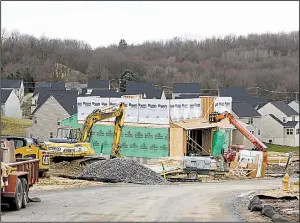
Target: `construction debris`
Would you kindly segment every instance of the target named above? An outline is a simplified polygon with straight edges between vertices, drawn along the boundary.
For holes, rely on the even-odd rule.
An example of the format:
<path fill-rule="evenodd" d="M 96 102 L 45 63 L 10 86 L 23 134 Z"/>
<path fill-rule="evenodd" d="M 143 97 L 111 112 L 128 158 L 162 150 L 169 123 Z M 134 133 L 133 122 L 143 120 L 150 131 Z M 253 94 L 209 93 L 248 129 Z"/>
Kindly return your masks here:
<path fill-rule="evenodd" d="M 146 167 L 138 162 L 134 160 L 123 158 L 117 158 L 115 159 L 98 161 L 91 164 L 86 167 L 83 172 L 79 175 L 78 179 L 82 179 L 99 181 L 106 182 L 114 182 L 112 183 L 120 182 L 142 184 L 147 184 L 151 185 L 160 184 L 169 184 L 166 180 L 154 171 Z"/>

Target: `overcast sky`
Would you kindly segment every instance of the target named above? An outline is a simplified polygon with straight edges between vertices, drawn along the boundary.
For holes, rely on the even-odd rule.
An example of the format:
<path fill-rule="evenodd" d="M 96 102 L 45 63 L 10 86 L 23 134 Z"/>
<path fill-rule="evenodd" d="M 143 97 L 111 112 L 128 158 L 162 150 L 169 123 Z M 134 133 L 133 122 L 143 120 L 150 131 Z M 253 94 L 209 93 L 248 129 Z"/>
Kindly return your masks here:
<path fill-rule="evenodd" d="M 129 43 L 140 43 L 147 40 L 156 40 L 169 39 L 177 36 L 184 38 L 193 38 L 200 39 L 205 37 L 218 36 L 222 36 L 229 34 L 244 35 L 250 33 L 275 32 L 286 32 L 299 30 L 299 1 L 265 2 L 258 1 L 254 2 L 189 2 L 185 1 L 179 2 L 119 2 L 115 1 L 109 2 L 66 2 L 62 1 L 48 2 L 27 2 L 7 1 L 1 3 L 1 22 L 2 27 L 10 31 L 15 29 L 23 33 L 29 34 L 39 37 L 43 35 L 48 37 L 69 38 L 83 40 L 89 43 L 92 47 L 105 46 L 111 44 L 117 44 L 122 37 Z"/>

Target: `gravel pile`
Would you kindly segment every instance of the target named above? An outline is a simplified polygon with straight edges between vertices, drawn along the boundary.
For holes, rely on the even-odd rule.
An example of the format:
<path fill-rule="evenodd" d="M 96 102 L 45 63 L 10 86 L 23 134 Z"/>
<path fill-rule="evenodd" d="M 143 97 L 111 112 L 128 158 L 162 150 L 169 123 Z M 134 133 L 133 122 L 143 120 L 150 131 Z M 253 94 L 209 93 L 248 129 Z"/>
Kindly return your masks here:
<path fill-rule="evenodd" d="M 160 184 L 168 184 L 170 183 L 154 171 L 144 166 L 138 162 L 134 160 L 123 158 L 114 158 L 116 159 L 103 160 L 95 162 L 87 166 L 79 176 L 78 179 L 94 180 L 98 181 L 109 182 L 120 182 L 142 184 L 147 184 L 151 185 Z"/>

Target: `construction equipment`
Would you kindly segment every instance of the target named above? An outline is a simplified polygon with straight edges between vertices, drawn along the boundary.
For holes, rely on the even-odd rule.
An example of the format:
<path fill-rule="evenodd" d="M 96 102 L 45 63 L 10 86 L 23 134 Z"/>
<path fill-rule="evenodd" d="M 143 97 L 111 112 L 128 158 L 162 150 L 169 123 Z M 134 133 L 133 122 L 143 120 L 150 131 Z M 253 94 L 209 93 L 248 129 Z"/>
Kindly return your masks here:
<path fill-rule="evenodd" d="M 243 134 L 254 146 L 253 150 L 257 150 L 259 151 L 266 152 L 267 148 L 267 146 L 256 137 L 246 128 L 237 121 L 233 115 L 226 111 L 222 113 L 212 112 L 209 116 L 209 122 L 212 123 L 220 122 L 222 120 L 226 118 L 228 118 L 230 123 L 231 124 Z M 228 148 L 228 152 L 224 154 L 224 158 L 228 163 L 234 160 L 236 152 L 240 150 L 244 149 L 243 146 L 239 146 L 233 145 Z"/>
<path fill-rule="evenodd" d="M 10 209 L 15 210 L 19 210 L 26 207 L 29 201 L 28 192 L 29 194 L 29 188 L 33 186 L 38 181 L 38 177 L 39 159 L 29 159 L 24 161 L 8 162 L 9 158 L 9 152 L 12 148 L 1 147 L 1 155 L 0 153 L 1 159 L 1 205 L 8 205 Z M 2 140 L 2 145 L 4 145 L 6 140 Z"/>
<path fill-rule="evenodd" d="M 10 142 L 13 142 L 15 151 L 15 158 L 20 161 L 30 159 L 39 159 L 39 176 L 42 176 L 45 172 L 49 171 L 50 162 L 50 158 L 46 145 L 41 142 L 38 142 L 38 140 L 33 138 L 20 137 L 16 136 L 2 136 L 3 139 L 5 139 Z"/>
<path fill-rule="evenodd" d="M 58 128 L 57 134 L 57 138 L 53 138 L 49 139 L 49 142 L 45 142 L 48 148 L 51 153 L 51 157 L 64 159 L 68 158 L 72 160 L 86 157 L 83 161 L 91 161 L 99 158 L 93 157 L 95 158 L 88 157 L 94 155 L 94 151 L 90 144 L 92 129 L 93 125 L 97 122 L 105 120 L 111 118 L 115 117 L 114 134 L 112 150 L 111 158 L 121 157 L 120 152 L 120 140 L 125 117 L 125 104 L 120 102 L 119 108 L 110 107 L 103 109 L 98 109 L 94 110 L 91 114 L 87 116 L 83 125 L 82 129 L 66 127 Z"/>
<path fill-rule="evenodd" d="M 257 150 L 265 152 L 267 148 L 267 146 L 256 137 L 247 129 L 236 120 L 233 115 L 228 112 L 224 111 L 226 112 L 220 113 L 212 112 L 209 116 L 209 122 L 219 122 L 224 119 L 227 118 L 228 118 L 230 123 L 242 133 L 255 147 L 254 150 Z"/>

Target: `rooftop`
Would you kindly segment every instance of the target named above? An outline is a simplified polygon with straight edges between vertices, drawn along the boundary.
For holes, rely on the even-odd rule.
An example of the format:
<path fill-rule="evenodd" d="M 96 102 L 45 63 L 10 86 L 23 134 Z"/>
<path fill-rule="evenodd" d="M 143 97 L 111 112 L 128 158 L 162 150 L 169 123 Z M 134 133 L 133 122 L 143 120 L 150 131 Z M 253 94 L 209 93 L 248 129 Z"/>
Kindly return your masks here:
<path fill-rule="evenodd" d="M 109 89 L 110 87 L 110 81 L 108 80 L 91 79 L 90 79 L 88 79 L 88 81 L 87 88 L 90 89 Z"/>
<path fill-rule="evenodd" d="M 283 101 L 271 101 L 273 102 L 269 102 L 282 112 L 286 115 L 289 116 L 294 116 L 299 115 L 299 113 L 293 109 L 287 104 Z"/>
<path fill-rule="evenodd" d="M 1 104 L 5 104 L 12 91 L 12 89 L 1 89 Z"/>
<path fill-rule="evenodd" d="M 6 79 L 1 79 L 1 89 L 10 88 L 20 88 L 21 86 L 22 80 Z"/>
<path fill-rule="evenodd" d="M 293 128 L 300 122 L 296 121 L 289 121 L 285 123 L 283 122 L 272 114 L 269 114 L 270 116 L 271 117 L 279 123 L 284 127 L 289 127 Z"/>
<path fill-rule="evenodd" d="M 245 102 L 233 102 L 232 105 L 232 110 L 239 118 L 254 117 L 261 117 L 261 114 L 247 103 Z"/>
<path fill-rule="evenodd" d="M 200 84 L 198 83 L 173 83 L 173 93 L 200 93 Z"/>

